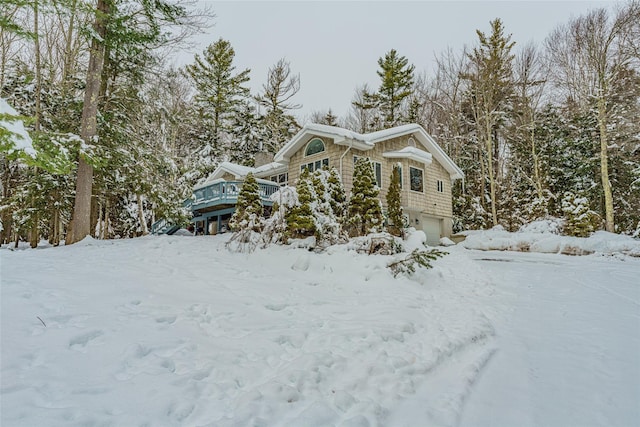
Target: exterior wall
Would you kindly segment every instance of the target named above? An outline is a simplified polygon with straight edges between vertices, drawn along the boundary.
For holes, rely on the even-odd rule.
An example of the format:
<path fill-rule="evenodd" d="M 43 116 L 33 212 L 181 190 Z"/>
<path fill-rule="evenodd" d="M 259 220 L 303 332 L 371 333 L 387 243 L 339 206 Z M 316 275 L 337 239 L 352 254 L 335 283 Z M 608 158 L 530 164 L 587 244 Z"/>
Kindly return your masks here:
<path fill-rule="evenodd" d="M 225 172 L 222 177 L 225 181 L 232 181 L 236 180 L 235 176 L 232 174 L 228 172 Z"/>
<path fill-rule="evenodd" d="M 304 145 L 290 158 L 288 170 L 289 181 L 289 185 L 296 185 L 299 178 L 301 165 L 321 160 L 325 158 L 329 158 L 329 168 L 334 167 L 339 170 L 340 170 L 339 160 L 347 147 L 334 144 L 332 138 L 316 137 L 318 136 L 309 135 L 306 139 Z M 308 156 L 304 155 L 308 142 L 315 138 L 319 138 L 325 143 L 325 151 L 323 152 Z M 346 163 L 346 157 L 343 163 Z"/>
<path fill-rule="evenodd" d="M 411 226 L 421 229 L 421 214 L 442 219 L 442 235 L 451 236 L 452 208 L 451 179 L 449 174 L 437 160 L 433 159 L 431 164 L 427 165 L 408 159 L 391 159 L 383 157 L 383 153 L 389 151 L 396 151 L 408 146 L 409 135 L 404 136 L 377 143 L 371 150 L 363 151 L 340 145 L 334 144 L 331 138 L 320 137 L 325 144 L 325 152 L 320 153 L 309 156 L 304 156 L 305 149 L 309 141 L 317 136 L 309 135 L 301 149 L 290 158 L 288 171 L 290 185 L 295 185 L 299 177 L 301 165 L 329 157 L 329 167 L 333 167 L 342 172 L 342 181 L 348 196 L 353 186 L 354 156 L 369 158 L 373 161 L 381 164 L 381 178 L 380 199 L 386 209 L 386 196 L 390 181 L 390 177 L 394 166 L 399 163 L 402 168 L 402 204 L 409 217 Z M 409 172 L 410 166 L 423 170 L 423 192 L 410 191 Z M 437 192 L 437 180 L 443 181 L 443 192 Z M 425 149 L 418 142 L 418 148 Z M 342 165 L 339 163 L 342 156 Z M 419 219 L 417 224 L 414 219 Z"/>

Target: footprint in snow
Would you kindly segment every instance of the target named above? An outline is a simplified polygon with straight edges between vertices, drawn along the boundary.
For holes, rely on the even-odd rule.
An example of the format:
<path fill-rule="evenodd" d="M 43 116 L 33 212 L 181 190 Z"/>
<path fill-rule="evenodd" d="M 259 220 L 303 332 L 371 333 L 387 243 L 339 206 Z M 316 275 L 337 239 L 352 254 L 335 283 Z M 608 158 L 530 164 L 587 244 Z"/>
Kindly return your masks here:
<path fill-rule="evenodd" d="M 95 330 L 77 336 L 73 338 L 69 341 L 69 349 L 79 350 L 84 349 L 90 342 L 103 335 L 104 335 L 104 332 L 100 330 Z"/>
<path fill-rule="evenodd" d="M 274 311 L 281 311 L 288 307 L 288 305 L 286 304 L 268 304 L 264 306 L 267 310 Z"/>
<path fill-rule="evenodd" d="M 160 317 L 156 318 L 156 322 L 158 323 L 171 325 L 172 324 L 176 322 L 177 316 L 163 316 L 165 317 Z"/>

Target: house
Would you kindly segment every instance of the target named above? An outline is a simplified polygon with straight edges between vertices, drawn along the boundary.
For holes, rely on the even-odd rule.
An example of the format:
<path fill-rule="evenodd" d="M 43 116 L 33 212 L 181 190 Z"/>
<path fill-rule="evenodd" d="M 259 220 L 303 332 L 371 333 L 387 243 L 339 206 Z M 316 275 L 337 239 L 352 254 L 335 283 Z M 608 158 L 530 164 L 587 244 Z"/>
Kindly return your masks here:
<path fill-rule="evenodd" d="M 351 191 L 355 161 L 360 157 L 366 157 L 372 161 L 383 207 L 386 207 L 386 195 L 393 166 L 398 165 L 401 169 L 402 204 L 407 224 L 426 232 L 429 244 L 437 244 L 441 236 L 450 236 L 452 232 L 452 184 L 465 176 L 461 170 L 423 128 L 415 123 L 366 134 L 362 134 L 338 127 L 308 123 L 276 154 L 271 162 L 260 162 L 258 167 L 246 167 L 227 162 L 222 163 L 204 182 L 194 188 L 194 198 L 191 208 L 194 215 L 193 222 L 207 234 L 213 234 L 223 230 L 235 207 L 238 192 L 245 176 L 251 171 L 258 180 L 261 194 L 265 206 L 271 206 L 270 196 L 282 185 L 295 185 L 303 169 L 307 167 L 311 171 L 325 167 L 335 167 L 341 176 L 347 195 Z"/>

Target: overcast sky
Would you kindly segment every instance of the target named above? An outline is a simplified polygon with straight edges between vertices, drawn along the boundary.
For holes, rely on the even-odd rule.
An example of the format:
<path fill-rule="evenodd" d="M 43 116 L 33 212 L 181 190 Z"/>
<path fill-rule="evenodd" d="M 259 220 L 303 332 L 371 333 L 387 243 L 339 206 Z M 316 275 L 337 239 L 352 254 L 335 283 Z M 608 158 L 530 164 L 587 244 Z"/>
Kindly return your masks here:
<path fill-rule="evenodd" d="M 377 60 L 391 49 L 395 49 L 417 67 L 415 71 L 431 73 L 434 56 L 450 47 L 459 52 L 465 44 L 471 46 L 477 41 L 476 28 L 489 33 L 489 21 L 499 17 L 517 45 L 523 45 L 530 41 L 541 43 L 553 28 L 573 17 L 598 7 L 613 7 L 615 2 L 575 1 L 437 1 L 403 2 L 397 1 L 375 2 L 259 2 L 237 1 L 231 2 L 203 1 L 215 12 L 214 25 L 198 38 L 195 52 L 199 52 L 221 37 L 230 41 L 236 53 L 235 60 L 237 70 L 251 69 L 251 87 L 253 93 L 257 93 L 266 79 L 269 67 L 284 57 L 290 62 L 293 72 L 300 74 L 301 88 L 294 100 L 304 107 L 294 113 L 302 120 L 313 111 L 331 108 L 335 114 L 341 116 L 347 113 L 356 86 L 368 83 L 375 90 L 379 85 Z M 192 62 L 193 53 L 180 54 L 178 66 Z"/>

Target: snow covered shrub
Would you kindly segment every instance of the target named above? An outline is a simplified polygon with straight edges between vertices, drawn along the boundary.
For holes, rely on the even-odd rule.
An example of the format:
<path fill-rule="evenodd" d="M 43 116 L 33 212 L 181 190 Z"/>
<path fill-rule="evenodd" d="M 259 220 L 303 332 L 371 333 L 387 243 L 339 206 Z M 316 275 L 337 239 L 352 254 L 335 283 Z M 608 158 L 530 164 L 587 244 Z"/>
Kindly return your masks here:
<path fill-rule="evenodd" d="M 252 252 L 263 240 L 262 233 L 264 226 L 265 220 L 263 216 L 263 209 L 259 191 L 259 186 L 253 174 L 249 173 L 246 177 L 239 193 L 236 209 L 229 222 L 229 227 L 235 232 L 227 243 L 227 248 L 236 252 Z"/>
<path fill-rule="evenodd" d="M 335 214 L 334 207 L 340 212 L 344 210 L 344 190 L 340 181 L 335 171 L 317 170 L 311 175 L 306 169 L 301 175 L 296 188 L 297 200 L 295 205 L 286 210 L 285 217 L 287 225 L 286 232 L 286 237 L 293 238 L 302 238 L 314 236 L 319 246 L 331 245 L 343 240 L 342 226 L 340 218 Z M 337 201 L 333 196 L 337 195 Z"/>
<path fill-rule="evenodd" d="M 565 221 L 559 218 L 549 217 L 548 218 L 535 221 L 522 225 L 517 232 L 524 233 L 551 234 L 559 235 L 561 230 L 564 226 Z"/>
<path fill-rule="evenodd" d="M 599 228 L 600 222 L 600 217 L 593 211 L 589 207 L 587 197 L 577 197 L 573 192 L 565 192 L 562 201 L 562 211 L 564 212 L 566 220 L 564 232 L 569 235 L 579 237 L 587 237 Z"/>
<path fill-rule="evenodd" d="M 393 235 L 401 237 L 404 237 L 404 229 L 403 212 L 401 204 L 400 171 L 399 167 L 395 166 L 392 172 L 389 186 L 386 198 L 387 202 L 387 216 L 388 220 L 387 231 Z"/>
<path fill-rule="evenodd" d="M 356 162 L 354 168 L 352 193 L 349 201 L 347 225 L 350 236 L 362 236 L 372 232 L 379 231 L 383 223 L 382 208 L 381 202 L 378 198 L 379 190 L 376 184 L 374 172 L 372 163 L 367 158 L 359 158 Z"/>
<path fill-rule="evenodd" d="M 236 209 L 229 222 L 229 226 L 232 231 L 240 231 L 248 229 L 258 232 L 262 231 L 263 221 L 263 208 L 259 192 L 259 185 L 252 173 L 249 173 L 245 179 L 238 195 Z"/>
<path fill-rule="evenodd" d="M 334 207 L 340 211 L 343 207 L 344 202 L 334 201 L 332 193 L 336 194 L 340 197 L 344 198 L 344 190 L 340 180 L 331 184 L 330 181 L 332 174 L 337 176 L 337 172 L 334 167 L 331 172 L 324 170 L 316 170 L 312 176 L 313 187 L 316 194 L 316 204 L 312 205 L 313 217 L 316 224 L 316 235 L 317 241 L 323 245 L 330 244 L 334 244 L 341 240 L 342 230 L 342 226 L 341 221 L 334 211 Z"/>
<path fill-rule="evenodd" d="M 345 191 L 339 174 L 336 168 L 331 168 L 326 184 L 329 201 L 331 208 L 336 219 L 341 224 L 343 224 L 347 204 Z"/>
<path fill-rule="evenodd" d="M 409 276 L 415 273 L 417 267 L 432 268 L 431 261 L 433 261 L 448 254 L 447 252 L 441 251 L 436 249 L 424 250 L 416 248 L 402 259 L 391 262 L 387 266 L 391 271 L 394 277 L 396 277 L 401 274 Z"/>
<path fill-rule="evenodd" d="M 393 255 L 401 253 L 405 251 L 402 240 L 386 232 L 382 232 L 380 233 L 371 233 L 365 236 L 356 237 L 352 239 L 349 244 L 351 250 L 355 250 L 356 252 L 371 255 Z"/>
<path fill-rule="evenodd" d="M 288 214 L 294 207 L 298 205 L 298 197 L 296 188 L 288 186 L 278 188 L 280 189 L 270 196 L 270 200 L 273 202 L 272 213 L 271 217 L 265 220 L 263 231 L 263 242 L 266 246 L 271 243 L 284 243 L 286 239 L 287 227 L 287 223 L 286 218 Z"/>
<path fill-rule="evenodd" d="M 309 171 L 305 168 L 301 174 L 296 187 L 298 203 L 287 211 L 285 217 L 287 225 L 287 237 L 294 238 L 303 238 L 315 235 L 316 231 L 316 225 L 313 217 L 312 204 L 317 205 L 317 199 Z"/>

